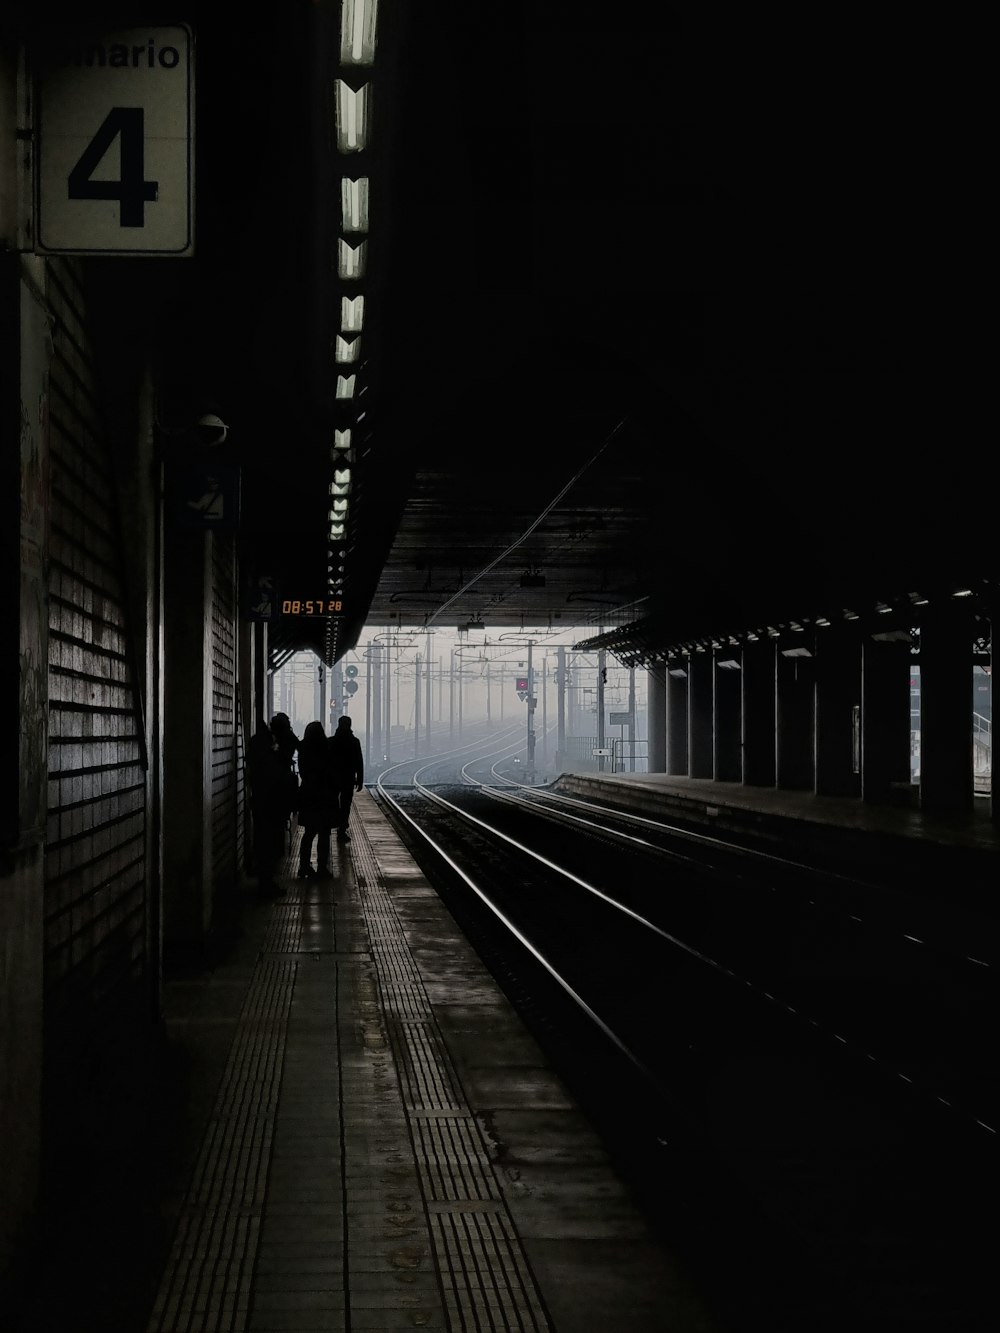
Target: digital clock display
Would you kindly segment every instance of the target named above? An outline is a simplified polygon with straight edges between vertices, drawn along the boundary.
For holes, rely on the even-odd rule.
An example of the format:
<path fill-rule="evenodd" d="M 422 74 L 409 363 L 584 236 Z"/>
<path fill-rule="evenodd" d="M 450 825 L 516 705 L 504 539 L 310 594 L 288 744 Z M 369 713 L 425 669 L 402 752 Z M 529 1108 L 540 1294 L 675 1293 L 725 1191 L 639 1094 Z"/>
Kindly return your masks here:
<path fill-rule="evenodd" d="M 310 599 L 297 599 L 283 598 L 281 602 L 281 611 L 282 615 L 303 616 L 329 616 L 343 613 L 343 599 L 326 597 Z"/>

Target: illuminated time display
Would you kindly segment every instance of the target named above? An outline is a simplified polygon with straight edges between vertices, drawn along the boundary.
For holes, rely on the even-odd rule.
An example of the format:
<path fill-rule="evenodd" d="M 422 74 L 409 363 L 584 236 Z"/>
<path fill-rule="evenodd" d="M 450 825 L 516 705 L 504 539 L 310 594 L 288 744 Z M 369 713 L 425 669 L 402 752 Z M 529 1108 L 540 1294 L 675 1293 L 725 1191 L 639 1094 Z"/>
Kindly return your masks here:
<path fill-rule="evenodd" d="M 282 615 L 305 616 L 327 616 L 343 613 L 343 599 L 325 597 L 312 599 L 294 599 L 284 598 L 281 602 L 281 611 Z"/>

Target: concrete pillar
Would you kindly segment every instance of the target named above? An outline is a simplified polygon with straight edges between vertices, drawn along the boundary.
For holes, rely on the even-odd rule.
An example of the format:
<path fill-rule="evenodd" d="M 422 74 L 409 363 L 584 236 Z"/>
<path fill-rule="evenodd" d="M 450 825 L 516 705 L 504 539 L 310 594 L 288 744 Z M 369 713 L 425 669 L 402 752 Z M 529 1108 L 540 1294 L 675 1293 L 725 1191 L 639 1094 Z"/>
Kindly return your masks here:
<path fill-rule="evenodd" d="M 836 796 L 861 796 L 860 754 L 855 772 L 854 733 L 854 710 L 861 706 L 861 641 L 859 632 L 850 625 L 833 625 L 816 630 L 816 760 L 815 789 L 817 794 Z"/>
<path fill-rule="evenodd" d="M 776 720 L 776 782 L 778 787 L 790 790 L 813 790 L 815 785 L 815 665 L 813 636 L 805 631 L 788 634 L 779 639 L 776 660 L 775 714 Z"/>
<path fill-rule="evenodd" d="M 165 654 L 163 839 L 164 843 L 164 948 L 202 944 L 208 934 L 212 913 L 211 727 L 212 715 L 211 638 L 211 534 L 168 525 L 165 534 L 164 629 Z"/>
<path fill-rule="evenodd" d="M 253 703 L 249 729 L 251 736 L 263 722 L 267 722 L 271 715 L 268 698 L 270 681 L 267 662 L 268 654 L 268 628 L 266 622 L 256 622 L 253 627 Z"/>
<path fill-rule="evenodd" d="M 713 702 L 714 729 L 713 746 L 714 779 L 721 782 L 740 782 L 742 778 L 742 701 L 740 649 L 734 645 L 715 651 L 713 666 L 714 697 Z"/>
<path fill-rule="evenodd" d="M 863 638 L 861 731 L 862 764 L 861 783 L 863 800 L 878 802 L 890 798 L 893 783 L 908 783 L 910 775 L 909 676 L 911 657 L 909 641 L 877 640 L 869 633 Z M 965 702 L 971 704 L 971 665 Z M 971 781 L 971 747 L 969 776 Z M 971 739 L 971 708 L 970 704 L 970 735 Z"/>
<path fill-rule="evenodd" d="M 776 774 L 775 704 L 776 684 L 775 640 L 766 638 L 746 643 L 742 649 L 742 669 L 740 675 L 742 692 L 743 782 L 748 785 L 774 786 Z"/>
<path fill-rule="evenodd" d="M 667 773 L 667 678 L 666 669 L 663 664 L 657 664 L 647 670 L 647 690 L 648 772 Z"/>
<path fill-rule="evenodd" d="M 49 421 L 48 376 L 51 336 L 47 313 L 20 274 L 44 291 L 45 263 L 28 255 L 0 252 L 0 477 L 0 510 L 6 555 L 0 567 L 6 625 L 0 643 L 0 687 L 8 712 L 8 729 L 0 755 L 0 1180 L 0 1278 L 19 1269 L 39 1181 L 42 1091 L 44 898 L 44 854 L 47 800 L 48 720 L 48 626 L 47 545 Z M 0 92 L 7 73 L 0 49 Z"/>
<path fill-rule="evenodd" d="M 668 659 L 666 682 L 666 703 L 667 719 L 666 742 L 666 772 L 671 775 L 684 776 L 688 775 L 688 666 L 686 656 Z"/>
<path fill-rule="evenodd" d="M 713 731 L 713 684 L 714 664 L 711 650 L 691 653 L 688 659 L 688 770 L 691 777 L 712 778 L 714 774 Z"/>
<path fill-rule="evenodd" d="M 961 604 L 926 607 L 920 623 L 921 753 L 920 788 L 920 806 L 925 812 L 945 814 L 971 812 L 974 803 L 972 737 L 972 626 L 970 613 Z"/>

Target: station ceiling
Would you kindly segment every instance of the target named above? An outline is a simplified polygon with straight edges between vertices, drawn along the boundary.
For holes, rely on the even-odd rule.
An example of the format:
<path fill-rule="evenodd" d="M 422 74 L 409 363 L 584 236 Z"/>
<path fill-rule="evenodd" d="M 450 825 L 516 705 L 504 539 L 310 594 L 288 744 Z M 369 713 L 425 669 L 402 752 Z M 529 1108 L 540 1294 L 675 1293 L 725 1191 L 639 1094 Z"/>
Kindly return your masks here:
<path fill-rule="evenodd" d="M 332 619 L 283 616 L 270 626 L 274 651 L 312 648 L 330 663 L 352 648 L 365 624 L 516 627 L 644 622 L 669 646 L 698 633 L 912 594 L 987 578 L 997 563 L 979 490 L 985 445 L 948 262 L 956 275 L 984 237 L 973 215 L 960 224 L 962 163 L 975 152 L 974 135 L 942 145 L 950 110 L 925 96 L 926 35 L 868 11 L 863 31 L 822 11 L 698 10 L 660 5 L 646 12 L 537 0 L 511 4 L 378 0 L 374 59 L 343 56 L 340 0 L 282 1 L 239 17 L 200 2 L 186 10 L 197 40 L 197 250 L 193 260 L 86 260 L 118 384 L 138 346 L 154 346 L 164 415 L 218 411 L 244 478 L 240 545 L 245 572 L 273 576 L 286 599 L 338 593 L 344 613 Z M 367 181 L 368 213 L 347 230 L 343 181 Z M 343 535 L 330 538 L 331 482 L 350 471 Z M 61 14 L 52 6 L 29 11 L 42 40 Z M 130 26 L 149 15 L 124 4 L 106 18 Z M 354 376 L 350 398 L 337 398 L 338 376 Z"/>

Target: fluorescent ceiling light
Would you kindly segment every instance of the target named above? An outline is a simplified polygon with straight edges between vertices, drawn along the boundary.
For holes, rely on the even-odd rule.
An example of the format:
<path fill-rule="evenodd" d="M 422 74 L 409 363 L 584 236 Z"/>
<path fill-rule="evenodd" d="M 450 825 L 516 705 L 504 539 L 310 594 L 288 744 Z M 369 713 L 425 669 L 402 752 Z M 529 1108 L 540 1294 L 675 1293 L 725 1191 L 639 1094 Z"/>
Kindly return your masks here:
<path fill-rule="evenodd" d="M 336 124 L 338 149 L 342 154 L 363 151 L 367 145 L 369 109 L 369 84 L 364 84 L 358 90 L 353 89 L 341 78 L 335 81 Z"/>
<path fill-rule="evenodd" d="M 328 490 L 330 495 L 335 496 L 346 496 L 349 492 L 349 486 L 345 485 L 339 485 L 334 482 L 330 482 Z"/>
<path fill-rule="evenodd" d="M 717 666 L 724 669 L 737 670 L 741 669 L 741 666 L 740 662 L 734 659 L 717 659 Z"/>
<path fill-rule="evenodd" d="M 341 63 L 347 65 L 370 65 L 374 62 L 378 0 L 343 0 L 341 8 Z"/>
<path fill-rule="evenodd" d="M 328 530 L 328 534 L 329 538 L 342 538 L 345 533 L 344 523 L 337 523 L 331 524 Z"/>
<path fill-rule="evenodd" d="M 334 483 L 341 485 L 348 485 L 351 480 L 351 472 L 349 468 L 335 470 L 334 475 Z"/>
<path fill-rule="evenodd" d="M 334 450 L 339 451 L 348 451 L 351 446 L 351 428 L 343 430 L 335 429 L 334 436 Z"/>
<path fill-rule="evenodd" d="M 336 395 L 336 399 L 350 399 L 354 397 L 356 379 L 356 375 L 345 376 L 339 374 L 337 378 Z"/>
<path fill-rule="evenodd" d="M 341 297 L 341 324 L 342 332 L 360 332 L 363 326 L 365 298 L 362 294 L 352 298 L 347 296 Z"/>
<path fill-rule="evenodd" d="M 969 596 L 973 595 L 973 591 L 970 589 L 964 589 L 953 592 L 952 596 L 956 598 Z"/>
<path fill-rule="evenodd" d="M 812 654 L 808 648 L 802 646 L 781 650 L 781 655 L 788 657 L 811 657 Z"/>
<path fill-rule="evenodd" d="M 343 279 L 358 279 L 364 275 L 366 264 L 366 255 L 367 241 L 360 241 L 355 247 L 340 237 L 338 244 L 338 276 Z"/>
<path fill-rule="evenodd" d="M 361 340 L 359 336 L 352 339 L 346 339 L 339 333 L 336 338 L 336 362 L 342 364 L 356 362 L 359 358 Z"/>
<path fill-rule="evenodd" d="M 333 515 L 341 516 L 346 514 L 348 507 L 348 503 L 347 499 L 335 499 L 333 502 Z"/>
<path fill-rule="evenodd" d="M 367 232 L 369 228 L 369 177 L 363 176 L 356 179 L 341 177 L 341 188 L 342 228 L 344 232 Z"/>

